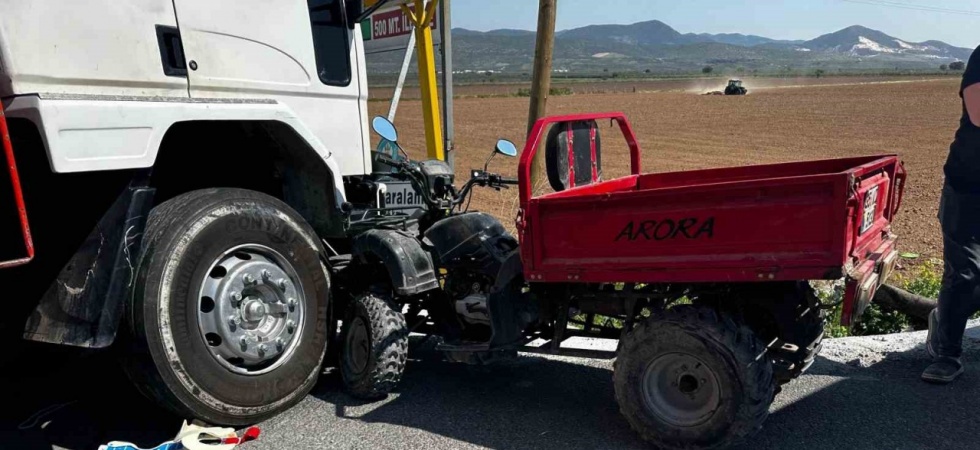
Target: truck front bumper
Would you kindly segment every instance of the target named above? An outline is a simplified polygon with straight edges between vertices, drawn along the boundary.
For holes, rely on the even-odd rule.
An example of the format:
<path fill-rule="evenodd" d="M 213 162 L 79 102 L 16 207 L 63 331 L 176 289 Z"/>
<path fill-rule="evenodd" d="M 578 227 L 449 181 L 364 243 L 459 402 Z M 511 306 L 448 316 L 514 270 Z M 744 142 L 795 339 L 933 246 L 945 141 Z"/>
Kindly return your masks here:
<path fill-rule="evenodd" d="M 857 324 L 864 312 L 870 304 L 878 288 L 887 281 L 894 272 L 899 256 L 896 246 L 897 236 L 890 235 L 885 241 L 856 267 L 847 273 L 845 295 L 842 307 L 841 324 L 848 327 L 852 327 Z"/>

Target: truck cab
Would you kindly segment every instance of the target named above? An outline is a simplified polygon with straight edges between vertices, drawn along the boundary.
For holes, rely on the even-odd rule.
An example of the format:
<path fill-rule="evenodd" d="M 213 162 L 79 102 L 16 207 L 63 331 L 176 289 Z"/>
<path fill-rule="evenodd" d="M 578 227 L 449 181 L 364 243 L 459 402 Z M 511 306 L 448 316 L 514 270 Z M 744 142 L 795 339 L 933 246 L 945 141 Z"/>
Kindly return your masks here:
<path fill-rule="evenodd" d="M 0 176 L 0 259 L 18 267 L 0 269 L 0 282 L 18 284 L 0 332 L 5 337 L 97 349 L 124 340 L 130 374 L 148 393 L 182 415 L 225 424 L 247 424 L 287 408 L 312 387 L 324 356 L 331 302 L 324 240 L 344 238 L 345 179 L 371 173 L 367 112 L 368 90 L 360 18 L 365 6 L 358 0 L 153 0 L 74 2 L 1 0 L 0 12 L 0 94 L 4 157 L 12 177 Z M 186 314 L 174 312 L 192 300 Z M 205 339 L 185 340 L 188 331 Z"/>

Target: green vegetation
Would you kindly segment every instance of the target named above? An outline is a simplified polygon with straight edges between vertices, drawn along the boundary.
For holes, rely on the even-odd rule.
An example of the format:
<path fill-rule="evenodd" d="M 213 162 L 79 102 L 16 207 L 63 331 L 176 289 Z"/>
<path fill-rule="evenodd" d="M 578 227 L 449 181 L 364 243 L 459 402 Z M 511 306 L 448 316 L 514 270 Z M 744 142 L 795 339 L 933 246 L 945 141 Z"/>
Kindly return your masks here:
<path fill-rule="evenodd" d="M 942 260 L 932 259 L 923 264 L 913 276 L 901 279 L 903 288 L 912 293 L 929 298 L 938 298 L 939 292 L 941 287 L 943 264 Z"/>
<path fill-rule="evenodd" d="M 549 89 L 549 96 L 562 96 L 573 95 L 574 93 L 571 88 L 563 87 L 553 87 Z M 517 97 L 531 97 L 531 90 L 528 88 L 519 88 L 515 95 Z"/>
<path fill-rule="evenodd" d="M 885 310 L 875 304 L 870 305 L 863 315 L 861 320 L 852 331 L 838 325 L 841 314 L 841 305 L 837 304 L 830 312 L 825 330 L 829 337 L 861 336 L 896 333 L 907 330 L 910 325 L 909 318 L 900 312 Z M 899 276 L 896 281 L 899 286 L 914 294 L 933 299 L 938 297 L 942 279 L 942 261 L 933 259 L 921 264 L 911 275 Z M 830 292 L 820 292 L 821 299 L 828 304 L 838 303 L 843 294 L 843 285 L 837 290 Z"/>

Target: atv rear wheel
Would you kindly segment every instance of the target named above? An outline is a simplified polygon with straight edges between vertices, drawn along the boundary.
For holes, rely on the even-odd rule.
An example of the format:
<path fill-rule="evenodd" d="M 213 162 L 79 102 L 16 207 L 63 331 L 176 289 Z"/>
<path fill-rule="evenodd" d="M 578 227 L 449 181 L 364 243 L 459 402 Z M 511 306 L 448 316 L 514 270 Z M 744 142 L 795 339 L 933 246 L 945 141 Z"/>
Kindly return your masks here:
<path fill-rule="evenodd" d="M 767 417 L 775 387 L 771 365 L 765 357 L 766 347 L 747 327 L 736 324 L 731 318 L 712 309 L 683 305 L 671 309 L 661 316 L 654 317 L 639 325 L 625 337 L 614 365 L 614 384 L 616 396 L 621 411 L 634 430 L 646 440 L 661 448 L 725 448 L 749 436 L 759 429 Z"/>

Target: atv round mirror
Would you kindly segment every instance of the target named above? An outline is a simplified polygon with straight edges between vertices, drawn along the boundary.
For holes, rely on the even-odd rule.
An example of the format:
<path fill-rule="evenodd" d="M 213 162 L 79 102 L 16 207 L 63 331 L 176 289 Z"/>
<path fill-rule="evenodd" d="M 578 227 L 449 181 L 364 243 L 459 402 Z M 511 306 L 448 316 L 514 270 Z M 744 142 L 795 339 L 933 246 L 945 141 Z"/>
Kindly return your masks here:
<path fill-rule="evenodd" d="M 506 139 L 502 139 L 497 142 L 496 147 L 496 152 L 500 153 L 507 156 L 514 157 L 518 155 L 518 151 L 514 143 Z"/>
<path fill-rule="evenodd" d="M 384 139 L 391 142 L 397 142 L 397 131 L 394 125 L 387 119 L 381 116 L 376 116 L 372 122 L 372 127 L 374 131 Z"/>

